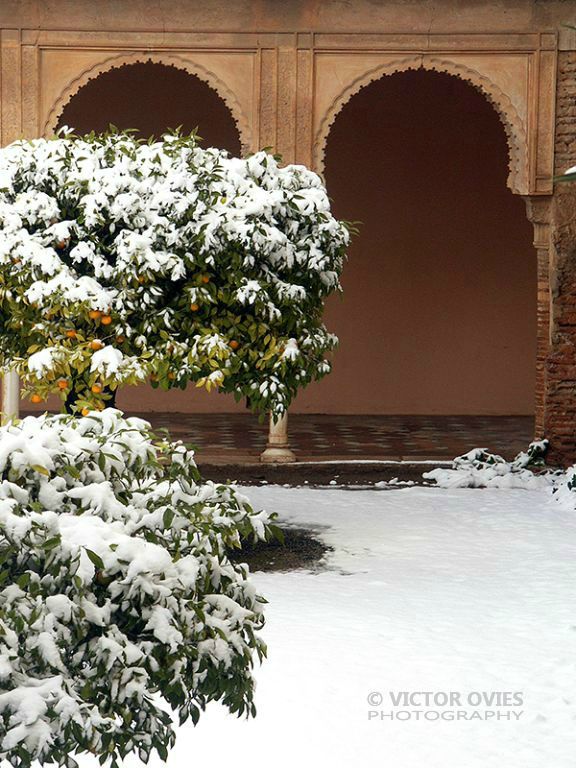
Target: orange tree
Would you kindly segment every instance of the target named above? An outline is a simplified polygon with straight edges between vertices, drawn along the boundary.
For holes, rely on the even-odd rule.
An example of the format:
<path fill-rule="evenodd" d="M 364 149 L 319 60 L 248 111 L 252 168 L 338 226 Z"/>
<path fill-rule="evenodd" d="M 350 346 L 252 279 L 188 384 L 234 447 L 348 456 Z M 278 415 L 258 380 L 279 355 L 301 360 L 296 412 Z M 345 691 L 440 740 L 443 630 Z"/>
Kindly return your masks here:
<path fill-rule="evenodd" d="M 0 150 L 0 363 L 4 370 L 17 370 L 32 401 L 42 402 L 50 392 L 58 392 L 70 410 L 100 410 L 110 403 L 118 386 L 150 380 L 156 388 L 184 387 L 190 382 L 246 398 L 254 411 L 281 414 L 300 388 L 330 371 L 327 354 L 338 341 L 321 323 L 325 297 L 338 288 L 349 233 L 345 225 L 334 218 L 320 177 L 300 165 L 279 166 L 277 159 L 263 151 L 241 160 L 216 149 L 200 149 L 193 135 L 167 134 L 158 142 L 144 142 L 127 133 L 113 132 L 80 137 L 63 134 L 51 140 L 18 141 Z"/>

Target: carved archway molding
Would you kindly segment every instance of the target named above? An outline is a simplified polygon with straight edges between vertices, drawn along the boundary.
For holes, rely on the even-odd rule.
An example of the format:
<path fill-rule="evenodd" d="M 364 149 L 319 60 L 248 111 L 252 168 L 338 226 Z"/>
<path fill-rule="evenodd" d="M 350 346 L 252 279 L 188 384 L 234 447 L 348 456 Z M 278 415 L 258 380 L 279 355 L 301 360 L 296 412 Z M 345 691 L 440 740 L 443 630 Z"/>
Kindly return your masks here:
<path fill-rule="evenodd" d="M 528 144 L 525 125 L 509 97 L 490 79 L 476 70 L 463 64 L 442 57 L 420 54 L 400 58 L 371 68 L 348 84 L 341 90 L 322 119 L 316 133 L 313 150 L 314 167 L 320 172 L 324 171 L 325 156 L 327 140 L 334 121 L 347 102 L 364 87 L 386 76 L 411 70 L 425 70 L 446 73 L 464 80 L 480 91 L 493 106 L 505 130 L 509 153 L 509 165 L 508 185 L 515 194 L 527 194 L 529 185 L 528 176 Z"/>
<path fill-rule="evenodd" d="M 64 87 L 50 109 L 42 130 L 42 135 L 47 136 L 55 132 L 61 114 L 66 106 L 85 85 L 102 74 L 112 70 L 139 63 L 155 63 L 185 71 L 203 81 L 212 88 L 225 103 L 230 112 L 239 134 L 243 153 L 250 151 L 253 142 L 249 122 L 236 96 L 224 82 L 213 72 L 201 64 L 176 53 L 145 52 L 117 53 L 109 56 L 74 76 Z"/>

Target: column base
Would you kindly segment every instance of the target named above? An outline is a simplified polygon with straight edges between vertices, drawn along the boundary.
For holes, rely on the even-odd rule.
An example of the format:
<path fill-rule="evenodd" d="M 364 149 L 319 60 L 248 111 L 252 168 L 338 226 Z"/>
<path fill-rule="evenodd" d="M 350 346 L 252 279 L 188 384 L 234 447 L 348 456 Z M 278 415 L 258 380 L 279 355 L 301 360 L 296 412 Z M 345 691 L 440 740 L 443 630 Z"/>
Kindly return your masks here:
<path fill-rule="evenodd" d="M 279 447 L 267 447 L 260 456 L 260 461 L 264 463 L 288 463 L 293 462 L 297 459 L 294 453 L 289 447 Z"/>

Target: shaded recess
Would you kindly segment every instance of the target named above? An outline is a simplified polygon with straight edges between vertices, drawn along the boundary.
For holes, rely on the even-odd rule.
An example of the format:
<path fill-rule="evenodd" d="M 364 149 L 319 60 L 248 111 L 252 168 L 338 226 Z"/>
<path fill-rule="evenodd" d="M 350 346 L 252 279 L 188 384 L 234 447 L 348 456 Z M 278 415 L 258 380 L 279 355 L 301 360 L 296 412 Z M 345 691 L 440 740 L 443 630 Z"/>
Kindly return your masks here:
<path fill-rule="evenodd" d="M 136 128 L 143 137 L 159 136 L 168 129 L 182 126 L 184 132 L 188 133 L 197 128 L 205 146 L 214 146 L 226 149 L 236 155 L 240 154 L 240 139 L 237 127 L 227 105 L 214 89 L 198 77 L 175 67 L 152 62 L 125 65 L 102 73 L 82 87 L 64 108 L 58 122 L 59 126 L 67 125 L 75 129 L 76 133 L 103 132 L 111 123 L 122 129 Z"/>
<path fill-rule="evenodd" d="M 394 74 L 369 84 L 350 99 L 335 120 L 327 142 L 325 173 L 336 216 L 362 223 L 343 274 L 344 297 L 331 299 L 326 314 L 327 326 L 341 338 L 331 375 L 299 397 L 298 410 L 319 413 L 533 415 L 536 356 L 537 271 L 532 227 L 527 218 L 523 200 L 507 189 L 508 151 L 505 131 L 494 107 L 475 87 L 453 75 L 420 70 Z"/>

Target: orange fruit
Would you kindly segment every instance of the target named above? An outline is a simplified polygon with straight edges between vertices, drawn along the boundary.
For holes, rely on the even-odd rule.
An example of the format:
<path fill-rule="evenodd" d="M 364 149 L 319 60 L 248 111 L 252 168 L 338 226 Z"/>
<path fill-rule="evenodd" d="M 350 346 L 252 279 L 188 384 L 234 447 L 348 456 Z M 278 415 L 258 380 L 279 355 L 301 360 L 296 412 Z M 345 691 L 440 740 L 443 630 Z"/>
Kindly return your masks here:
<path fill-rule="evenodd" d="M 67 380 L 63 379 L 60 379 L 57 383 L 58 388 L 61 390 L 63 390 L 67 388 L 69 384 Z"/>
<path fill-rule="evenodd" d="M 201 282 L 205 284 L 209 283 L 210 281 L 210 277 L 206 275 L 203 275 L 201 278 Z"/>
<path fill-rule="evenodd" d="M 167 378 L 170 380 L 174 380 L 176 377 L 175 373 L 174 372 L 170 372 L 167 374 Z"/>
<path fill-rule="evenodd" d="M 229 346 L 234 350 L 238 349 L 240 345 L 240 343 L 236 340 L 232 340 L 229 342 Z"/>
<path fill-rule="evenodd" d="M 112 317 L 109 315 L 104 315 L 101 317 L 101 321 L 102 325 L 108 325 L 112 323 Z"/>
<path fill-rule="evenodd" d="M 43 398 L 38 394 L 35 393 L 31 395 L 31 402 L 37 404 L 43 402 Z"/>
<path fill-rule="evenodd" d="M 68 338 L 73 339 L 77 338 L 77 331 L 73 329 L 70 329 L 66 331 L 66 334 L 65 334 Z"/>
<path fill-rule="evenodd" d="M 90 409 L 86 408 L 83 408 L 81 412 L 83 416 L 87 416 L 90 412 Z"/>
<path fill-rule="evenodd" d="M 91 388 L 92 393 L 96 394 L 100 394 L 101 393 L 103 389 L 102 385 L 98 384 L 94 384 Z"/>
<path fill-rule="evenodd" d="M 120 344 L 124 343 L 125 339 L 125 337 L 121 335 L 120 335 L 116 337 L 116 342 Z"/>
<path fill-rule="evenodd" d="M 150 376 L 150 380 L 154 382 L 158 381 L 158 377 L 157 374 L 153 373 Z"/>
<path fill-rule="evenodd" d="M 104 344 L 100 341 L 96 339 L 95 339 L 91 341 L 89 345 L 92 350 L 97 351 L 103 348 Z"/>
<path fill-rule="evenodd" d="M 61 250 L 65 248 L 67 244 L 67 241 L 62 239 L 58 241 L 57 240 L 56 247 Z"/>
<path fill-rule="evenodd" d="M 190 307 L 191 311 L 195 312 L 198 311 L 199 307 L 199 305 L 195 303 L 194 303 L 190 305 Z"/>
<path fill-rule="evenodd" d="M 102 314 L 100 310 L 91 310 L 89 313 L 90 320 L 91 319 L 95 320 L 100 318 Z"/>

